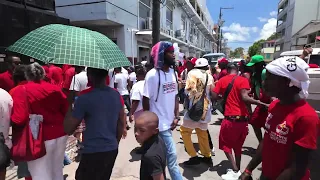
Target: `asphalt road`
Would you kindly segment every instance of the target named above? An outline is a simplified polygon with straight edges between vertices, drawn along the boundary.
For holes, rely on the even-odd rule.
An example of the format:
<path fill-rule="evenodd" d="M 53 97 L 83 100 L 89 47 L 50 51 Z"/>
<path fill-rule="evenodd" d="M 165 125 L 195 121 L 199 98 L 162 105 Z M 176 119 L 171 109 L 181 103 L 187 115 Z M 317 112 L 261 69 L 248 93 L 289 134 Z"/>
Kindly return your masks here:
<path fill-rule="evenodd" d="M 178 156 L 178 161 L 181 172 L 184 178 L 189 180 L 198 179 L 205 180 L 203 179 L 221 180 L 220 176 L 225 173 L 230 166 L 223 152 L 218 149 L 218 137 L 220 129 L 220 124 L 218 118 L 223 117 L 220 115 L 216 115 L 212 117 L 212 122 L 210 123 L 209 130 L 213 139 L 213 143 L 216 148 L 216 154 L 213 158 L 214 167 L 210 168 L 204 164 L 191 168 L 187 168 L 183 167 L 181 163 L 189 159 L 189 155 L 185 152 L 183 143 L 179 136 L 180 132 L 176 130 L 173 133 L 174 139 L 176 143 L 177 152 Z M 139 179 L 140 155 L 135 154 L 134 149 L 139 146 L 134 137 L 133 129 L 128 130 L 128 137 L 120 142 L 119 152 L 114 169 L 113 170 L 112 179 L 117 180 L 132 180 Z M 250 132 L 246 140 L 245 144 L 243 148 L 243 153 L 241 169 L 244 169 L 250 160 L 258 144 L 252 129 L 250 127 Z M 73 180 L 75 171 L 77 167 L 77 162 L 65 167 L 64 171 L 67 177 L 65 178 L 68 180 Z M 259 177 L 261 172 L 257 169 L 253 173 L 255 178 Z M 197 139 L 196 135 L 193 135 L 192 138 L 197 148 Z"/>

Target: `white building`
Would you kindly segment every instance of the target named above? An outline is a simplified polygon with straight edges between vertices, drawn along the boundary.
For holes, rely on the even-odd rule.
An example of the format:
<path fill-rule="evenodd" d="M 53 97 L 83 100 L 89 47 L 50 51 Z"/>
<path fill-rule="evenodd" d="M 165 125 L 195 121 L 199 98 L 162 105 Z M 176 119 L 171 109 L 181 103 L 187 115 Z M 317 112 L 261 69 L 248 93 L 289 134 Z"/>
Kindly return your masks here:
<path fill-rule="evenodd" d="M 101 32 L 114 41 L 126 55 L 129 59 L 133 59 L 140 61 L 145 58 L 149 58 L 150 51 L 152 43 L 152 0 L 108 0 L 104 1 L 84 0 L 56 0 L 56 11 L 59 16 L 70 19 L 72 25 L 83 27 Z M 161 4 L 160 10 L 161 40 L 166 40 L 178 43 L 181 50 L 187 56 L 199 56 L 203 53 L 212 51 L 214 45 L 213 22 L 209 12 L 206 6 L 206 0 L 166 0 L 165 4 Z"/>
<path fill-rule="evenodd" d="M 293 49 L 301 49 L 304 44 L 306 44 L 310 45 L 314 48 L 320 48 L 320 0 L 310 0 L 306 1 L 302 0 L 296 0 L 294 19 L 300 23 L 294 23 L 292 32 L 293 36 L 292 39 L 292 43 L 295 48 Z M 307 9 L 307 13 L 306 15 L 306 11 Z"/>
<path fill-rule="evenodd" d="M 275 44 L 275 52 L 274 56 L 279 57 L 280 53 L 284 51 L 297 50 L 302 48 L 304 44 L 309 44 L 315 47 L 320 47 L 320 13 L 320 0 L 279 0 L 278 7 L 278 18 L 277 28 L 278 38 Z"/>
<path fill-rule="evenodd" d="M 295 8 L 295 1 L 297 0 L 279 0 L 278 7 L 277 26 L 276 31 L 278 35 L 278 38 L 275 43 L 275 52 L 274 57 L 279 57 L 282 52 L 285 51 L 290 51 L 292 43 L 291 44 L 292 30 L 293 23 L 297 23 L 299 22 L 295 22 L 294 18 Z"/>

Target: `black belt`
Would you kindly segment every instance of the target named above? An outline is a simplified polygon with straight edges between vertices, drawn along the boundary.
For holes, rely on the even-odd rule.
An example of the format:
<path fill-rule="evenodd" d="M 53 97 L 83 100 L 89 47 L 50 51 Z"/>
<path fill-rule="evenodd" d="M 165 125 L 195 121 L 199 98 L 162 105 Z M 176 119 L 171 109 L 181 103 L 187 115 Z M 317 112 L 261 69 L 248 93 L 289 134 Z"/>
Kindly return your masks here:
<path fill-rule="evenodd" d="M 248 122 L 249 121 L 249 117 L 247 116 L 225 116 L 225 119 L 232 122 Z"/>

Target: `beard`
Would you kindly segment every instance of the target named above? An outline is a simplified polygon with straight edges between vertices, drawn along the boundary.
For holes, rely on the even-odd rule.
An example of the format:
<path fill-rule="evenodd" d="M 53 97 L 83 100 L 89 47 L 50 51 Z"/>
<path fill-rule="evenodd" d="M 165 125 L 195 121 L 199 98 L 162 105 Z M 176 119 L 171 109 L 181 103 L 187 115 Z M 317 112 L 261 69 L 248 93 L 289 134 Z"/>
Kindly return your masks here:
<path fill-rule="evenodd" d="M 168 65 L 169 66 L 175 66 L 175 61 L 176 60 L 172 59 L 173 60 L 165 58 L 164 60 L 164 64 Z"/>

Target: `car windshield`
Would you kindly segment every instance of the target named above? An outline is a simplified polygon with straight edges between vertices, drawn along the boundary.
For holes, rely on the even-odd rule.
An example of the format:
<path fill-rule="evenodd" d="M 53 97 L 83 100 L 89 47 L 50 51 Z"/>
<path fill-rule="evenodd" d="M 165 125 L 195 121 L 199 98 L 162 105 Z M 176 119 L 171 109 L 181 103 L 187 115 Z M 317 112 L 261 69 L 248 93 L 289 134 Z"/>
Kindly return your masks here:
<path fill-rule="evenodd" d="M 218 60 L 219 59 L 223 57 L 224 56 L 218 55 L 214 55 L 212 56 L 207 56 L 203 57 L 206 58 L 208 60 L 209 64 L 214 66 L 214 64 L 215 66 Z"/>
<path fill-rule="evenodd" d="M 318 64 L 316 65 L 320 66 L 320 55 L 311 55 L 309 60 L 309 64 Z"/>

